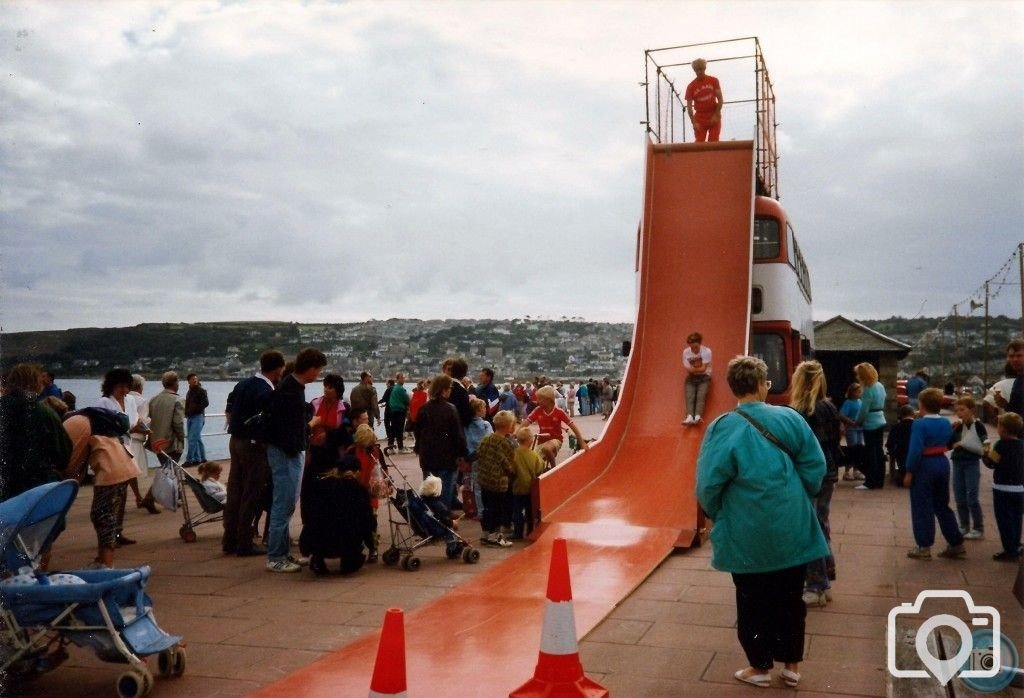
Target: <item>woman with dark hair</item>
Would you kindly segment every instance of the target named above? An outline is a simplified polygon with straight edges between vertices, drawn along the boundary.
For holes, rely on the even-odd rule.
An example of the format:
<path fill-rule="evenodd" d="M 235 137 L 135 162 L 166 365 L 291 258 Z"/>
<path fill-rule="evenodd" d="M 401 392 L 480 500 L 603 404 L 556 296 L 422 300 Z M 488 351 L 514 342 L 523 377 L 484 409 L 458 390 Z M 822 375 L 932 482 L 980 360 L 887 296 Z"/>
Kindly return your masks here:
<path fill-rule="evenodd" d="M 323 380 L 323 395 L 310 400 L 313 416 L 320 417 L 319 423 L 313 427 L 310 434 L 309 463 L 307 467 L 312 466 L 314 472 L 318 473 L 334 466 L 339 455 L 344 423 L 348 415 L 349 406 L 342 398 L 344 394 L 345 386 L 343 378 L 336 374 L 327 374 Z"/>
<path fill-rule="evenodd" d="M 729 362 L 726 381 L 739 402 L 736 410 L 720 417 L 708 426 L 698 459 L 696 492 L 700 505 L 714 524 L 711 532 L 713 568 L 731 573 L 736 588 L 737 634 L 750 665 L 733 674 L 738 681 L 768 688 L 774 662 L 784 663 L 780 679 L 791 689 L 800 683 L 799 663 L 803 658 L 806 607 L 802 596 L 807 564 L 828 555 L 828 548 L 810 499 L 817 495 L 827 469 L 820 445 L 804 419 L 792 409 L 764 404 L 770 387 L 766 363 L 755 357 L 738 357 Z"/>
<path fill-rule="evenodd" d="M 300 499 L 304 496 L 313 481 L 317 476 L 335 466 L 342 450 L 347 433 L 344 427 L 348 405 L 342 398 L 344 391 L 344 379 L 336 374 L 326 374 L 323 379 L 323 394 L 310 401 L 311 418 L 315 416 L 320 418 L 318 423 L 310 430 L 309 444 L 300 487 Z M 306 521 L 305 507 L 302 507 L 302 521 Z"/>
<path fill-rule="evenodd" d="M 450 510 L 454 498 L 458 461 L 468 457 L 467 443 L 457 408 L 447 401 L 452 392 L 453 378 L 441 373 L 432 380 L 427 403 L 419 409 L 415 426 L 415 448 L 424 477 L 435 475 L 442 480 L 442 500 Z"/>
<path fill-rule="evenodd" d="M 822 365 L 816 361 L 803 361 L 794 370 L 791 388 L 790 406 L 804 417 L 816 437 L 825 457 L 826 471 L 820 490 L 814 501 L 816 514 L 826 540 L 830 545 L 830 507 L 835 485 L 838 480 L 838 457 L 841 438 L 841 429 L 838 410 L 827 398 L 827 385 Z M 808 563 L 803 600 L 808 605 L 824 606 L 831 600 L 830 581 L 835 579 L 835 559 L 831 552 L 825 557 Z"/>
<path fill-rule="evenodd" d="M 127 422 L 128 430 L 121 440 L 132 455 L 135 464 L 138 471 L 138 476 L 129 481 L 129 487 L 134 495 L 137 508 L 145 508 L 151 513 L 159 513 L 150 494 L 143 497 L 139 489 L 138 477 L 148 475 L 141 469 L 144 467 L 136 457 L 136 443 L 133 439 L 133 434 L 144 441 L 149 432 L 149 427 L 142 420 L 139 413 L 139 402 L 130 394 L 136 378 L 126 369 L 116 367 L 105 374 L 101 389 L 101 397 L 96 406 L 123 415 Z M 128 540 L 124 538 L 122 545 Z M 140 449 L 144 455 L 144 449 Z"/>
<path fill-rule="evenodd" d="M 120 440 L 131 455 L 132 444 L 131 433 L 144 434 L 148 432 L 148 426 L 140 425 L 137 402 L 129 396 L 133 382 L 133 376 L 127 368 L 113 368 L 105 374 L 101 387 L 101 397 L 96 406 L 122 415 L 122 420 L 127 426 L 126 431 Z M 140 493 L 138 483 L 138 476 L 141 472 L 137 462 L 132 459 L 138 474 L 127 482 L 135 497 L 137 506 L 146 508 L 152 513 L 156 513 L 155 505 L 150 498 L 148 502 Z M 119 500 L 117 544 L 122 545 L 135 544 L 135 540 L 123 536 L 121 530 L 123 526 L 125 498 Z"/>

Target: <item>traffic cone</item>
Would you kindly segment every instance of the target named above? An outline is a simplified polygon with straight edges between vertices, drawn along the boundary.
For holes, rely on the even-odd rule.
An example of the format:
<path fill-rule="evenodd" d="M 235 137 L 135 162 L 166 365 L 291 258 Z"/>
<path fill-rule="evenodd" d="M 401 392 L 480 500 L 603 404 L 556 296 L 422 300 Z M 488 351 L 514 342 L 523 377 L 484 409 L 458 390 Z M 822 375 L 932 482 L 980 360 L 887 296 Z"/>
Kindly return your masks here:
<path fill-rule="evenodd" d="M 403 698 L 407 697 L 404 625 L 402 609 L 393 608 L 386 611 L 369 692 L 369 698 L 383 698 L 389 696 L 395 696 Z"/>
<path fill-rule="evenodd" d="M 561 697 L 580 696 L 598 698 L 610 696 L 608 690 L 585 676 L 579 657 L 567 553 L 566 539 L 556 538 L 553 543 L 543 627 L 538 661 L 533 678 L 509 694 L 510 698 L 525 698 L 555 696 Z"/>

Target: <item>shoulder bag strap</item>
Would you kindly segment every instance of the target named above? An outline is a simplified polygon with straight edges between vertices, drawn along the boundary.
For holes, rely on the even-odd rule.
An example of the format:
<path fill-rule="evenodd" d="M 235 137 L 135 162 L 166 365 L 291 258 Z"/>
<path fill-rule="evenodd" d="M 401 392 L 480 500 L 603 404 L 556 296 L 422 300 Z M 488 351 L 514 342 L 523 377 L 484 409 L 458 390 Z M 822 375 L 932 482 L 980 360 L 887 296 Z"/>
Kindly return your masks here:
<path fill-rule="evenodd" d="M 771 432 L 757 420 L 742 411 L 738 409 L 734 412 L 747 420 L 758 432 L 787 455 L 795 462 L 796 458 L 793 452 L 780 440 Z"/>

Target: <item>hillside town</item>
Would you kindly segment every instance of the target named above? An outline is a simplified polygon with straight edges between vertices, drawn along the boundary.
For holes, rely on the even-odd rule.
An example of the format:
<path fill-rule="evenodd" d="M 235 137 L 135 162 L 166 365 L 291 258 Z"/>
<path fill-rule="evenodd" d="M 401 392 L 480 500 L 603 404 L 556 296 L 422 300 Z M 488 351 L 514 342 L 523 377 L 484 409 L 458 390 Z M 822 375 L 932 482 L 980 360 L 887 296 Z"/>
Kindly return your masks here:
<path fill-rule="evenodd" d="M 575 318 L 544 320 L 526 317 L 507 320 L 484 319 L 428 320 L 395 319 L 344 324 L 253 323 L 243 328 L 241 323 L 210 323 L 186 325 L 154 325 L 96 330 L 71 330 L 61 333 L 21 333 L 5 335 L 4 364 L 26 361 L 38 362 L 67 377 L 88 377 L 116 363 L 147 376 L 158 376 L 168 368 L 223 379 L 239 378 L 249 373 L 260 352 L 271 346 L 290 354 L 304 346 L 321 347 L 328 359 L 328 370 L 348 377 L 367 370 L 383 375 L 401 367 L 412 376 L 427 376 L 436 371 L 439 356 L 463 356 L 473 365 L 489 365 L 499 380 L 527 379 L 540 374 L 565 380 L 603 376 L 622 376 L 626 359 L 622 354 L 623 343 L 632 337 L 631 323 L 597 323 Z"/>

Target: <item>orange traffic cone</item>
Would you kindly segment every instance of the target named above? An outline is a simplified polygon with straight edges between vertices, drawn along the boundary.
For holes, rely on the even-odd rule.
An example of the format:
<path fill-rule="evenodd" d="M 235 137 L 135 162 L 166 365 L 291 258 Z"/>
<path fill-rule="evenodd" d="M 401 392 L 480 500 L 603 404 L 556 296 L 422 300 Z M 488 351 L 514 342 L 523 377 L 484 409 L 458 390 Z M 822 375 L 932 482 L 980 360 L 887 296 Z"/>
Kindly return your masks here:
<path fill-rule="evenodd" d="M 403 611 L 395 607 L 386 611 L 369 692 L 369 698 L 382 698 L 388 696 L 398 696 L 403 698 L 407 695 L 404 628 Z"/>
<path fill-rule="evenodd" d="M 520 698 L 554 696 L 564 697 L 579 696 L 598 698 L 610 696 L 608 690 L 585 676 L 579 657 L 567 554 L 566 539 L 556 538 L 553 545 L 541 642 L 538 661 L 533 678 L 509 694 L 510 698 Z"/>

